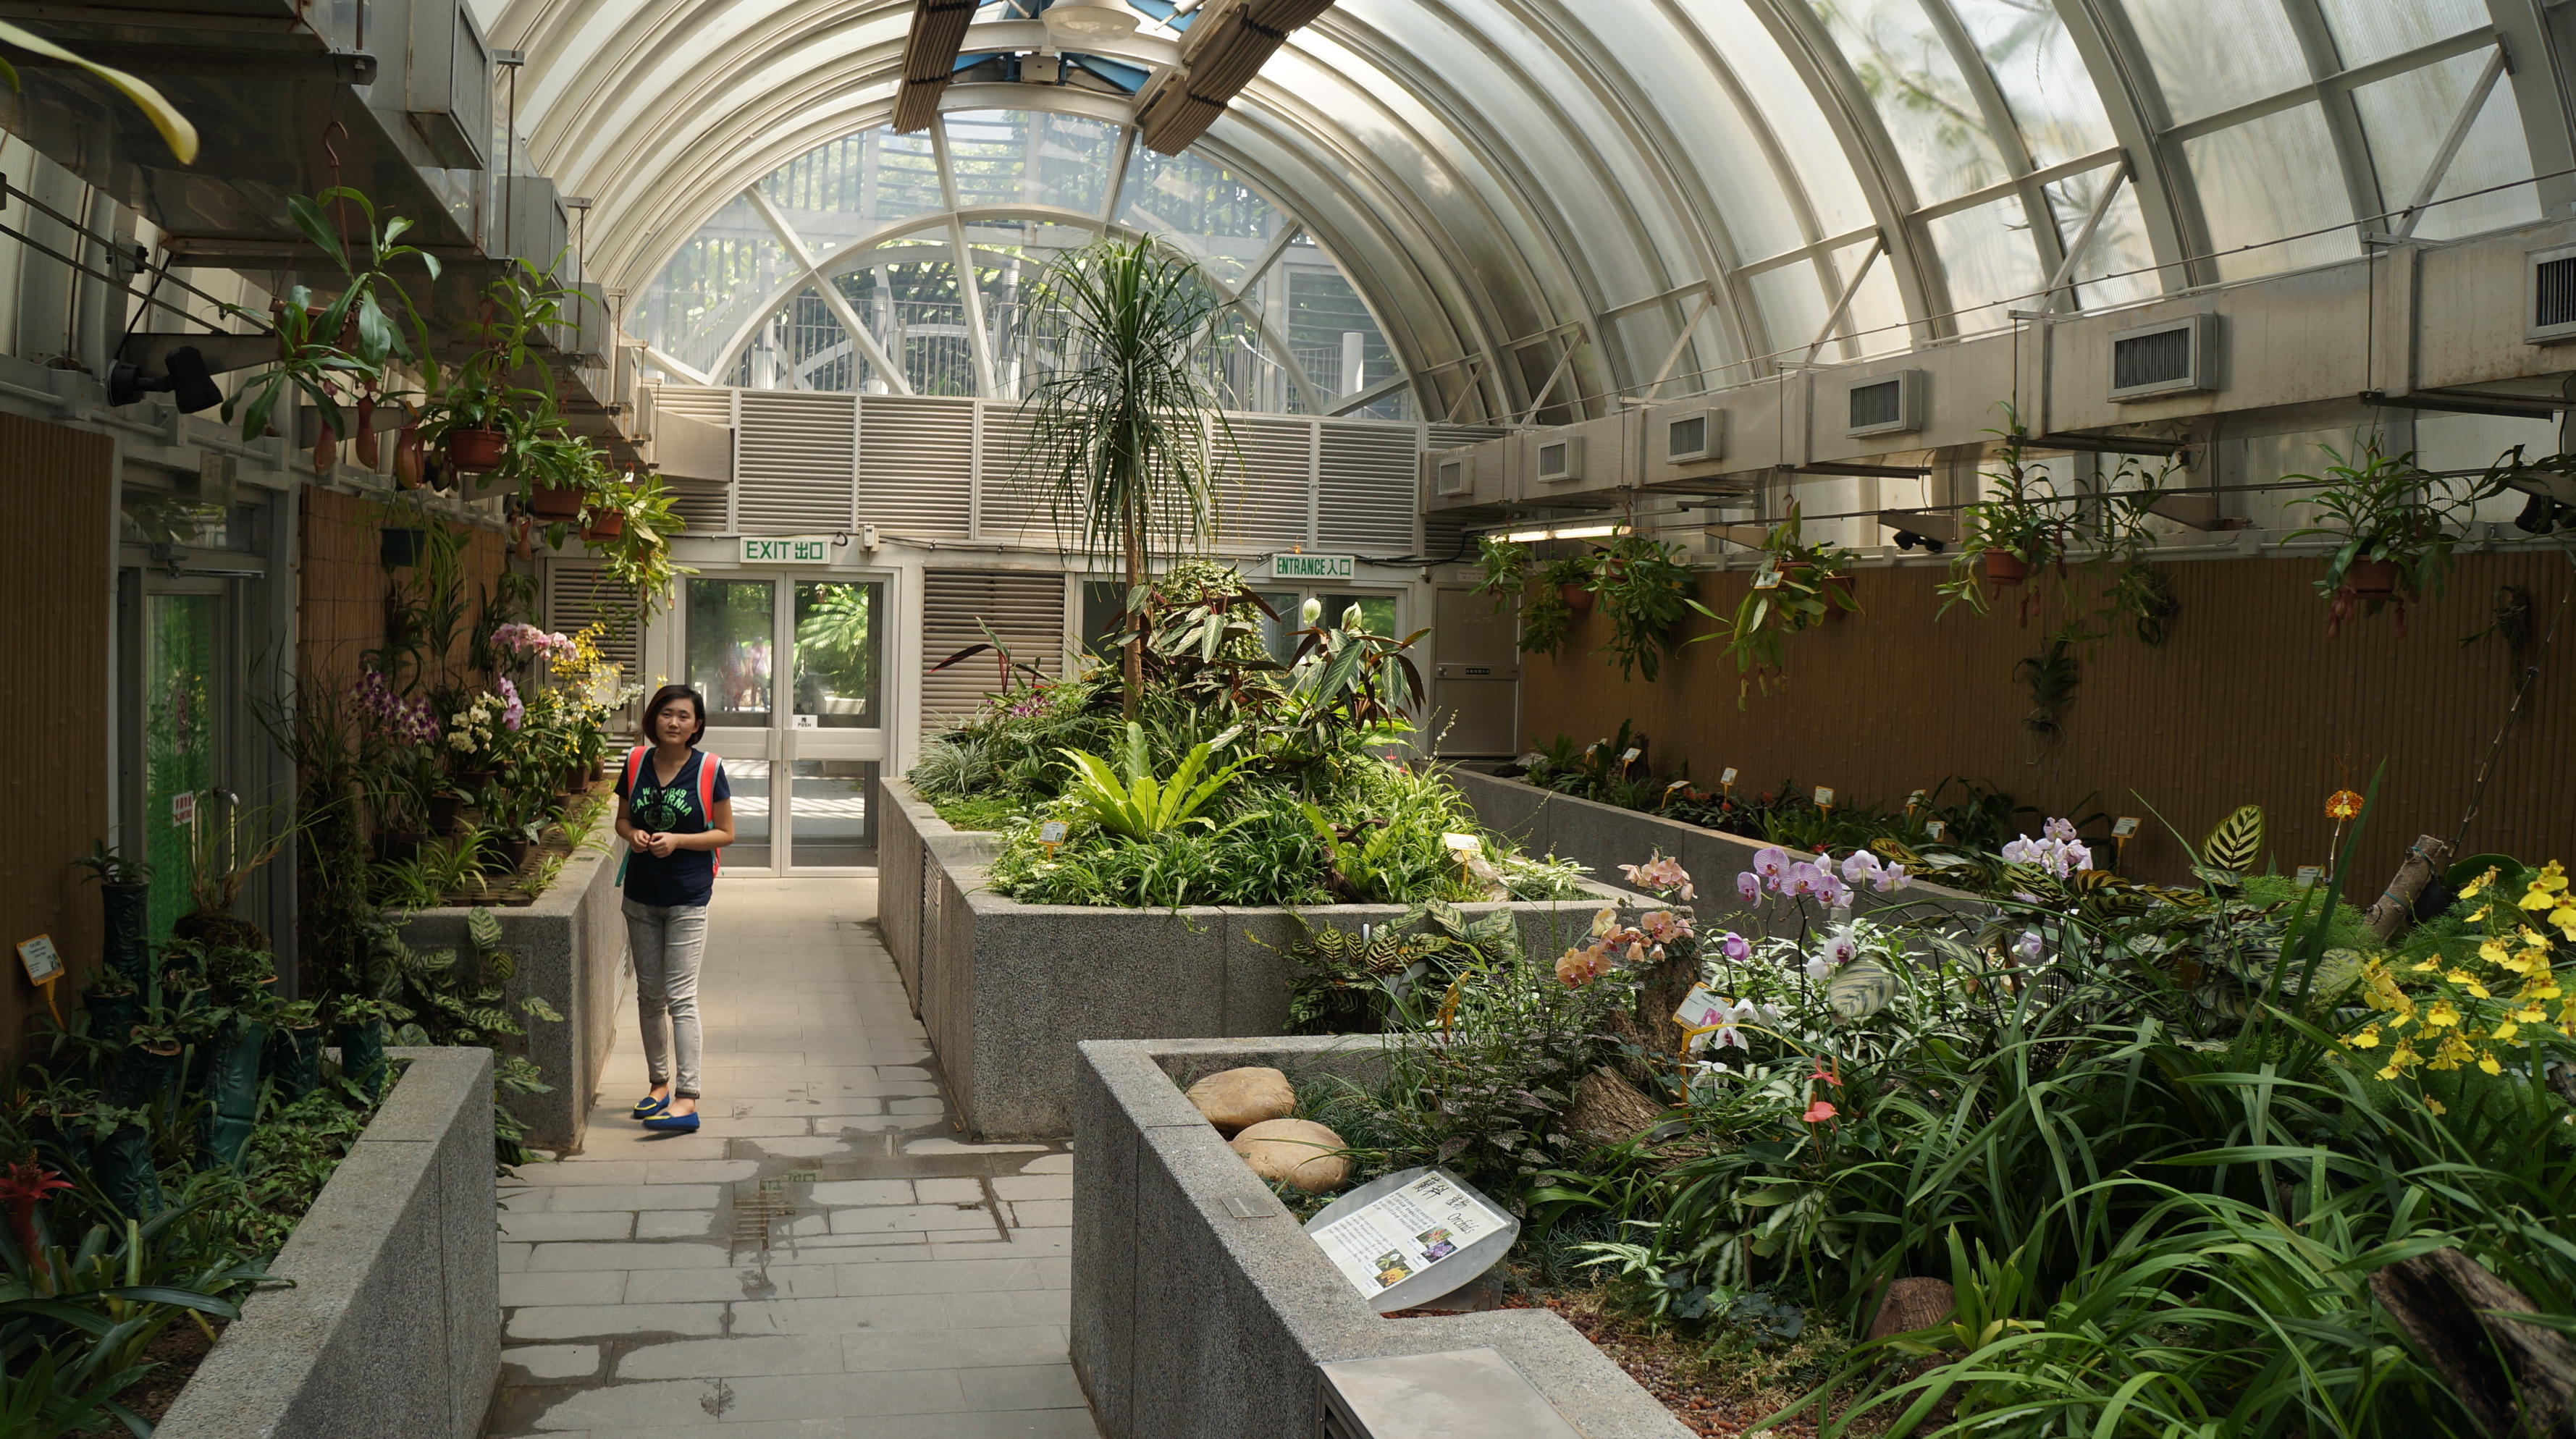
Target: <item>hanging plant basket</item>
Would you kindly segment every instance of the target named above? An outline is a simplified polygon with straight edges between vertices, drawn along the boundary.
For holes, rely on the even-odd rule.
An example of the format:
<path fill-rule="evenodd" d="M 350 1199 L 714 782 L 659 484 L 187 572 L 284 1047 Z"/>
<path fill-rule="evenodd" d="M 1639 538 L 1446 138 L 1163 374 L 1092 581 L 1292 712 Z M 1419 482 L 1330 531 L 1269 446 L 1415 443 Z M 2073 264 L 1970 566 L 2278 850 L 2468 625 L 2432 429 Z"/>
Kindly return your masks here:
<path fill-rule="evenodd" d="M 572 520 L 580 517 L 583 497 L 579 488 L 536 488 L 531 493 L 530 510 L 534 515 L 547 520 Z"/>
<path fill-rule="evenodd" d="M 2395 560 L 2357 560 L 2347 568 L 2342 587 L 2356 597 L 2366 599 L 2391 597 L 2397 593 L 2402 575 L 2401 567 Z"/>
<path fill-rule="evenodd" d="M 458 470 L 473 472 L 489 471 L 500 466 L 506 453 L 507 440 L 502 431 L 474 428 L 448 430 L 444 436 L 449 463 Z"/>
<path fill-rule="evenodd" d="M 2018 585 L 2028 577 L 2029 564 L 2010 550 L 1988 549 L 1983 552 L 1982 560 L 1985 577 L 1992 583 L 2004 586 Z"/>
<path fill-rule="evenodd" d="M 1559 599 L 1578 618 L 1589 614 L 1595 606 L 1595 594 L 1588 586 L 1573 584 L 1563 584 L 1558 587 Z"/>
<path fill-rule="evenodd" d="M 1827 602 L 1826 616 L 1827 621 L 1841 621 L 1850 611 L 1845 607 L 1852 604 L 1855 578 L 1847 573 L 1829 576 L 1824 583 Z"/>
<path fill-rule="evenodd" d="M 622 536 L 625 528 L 625 519 L 622 513 L 612 511 L 596 515 L 582 530 L 582 536 L 586 541 L 598 542 L 612 540 Z"/>

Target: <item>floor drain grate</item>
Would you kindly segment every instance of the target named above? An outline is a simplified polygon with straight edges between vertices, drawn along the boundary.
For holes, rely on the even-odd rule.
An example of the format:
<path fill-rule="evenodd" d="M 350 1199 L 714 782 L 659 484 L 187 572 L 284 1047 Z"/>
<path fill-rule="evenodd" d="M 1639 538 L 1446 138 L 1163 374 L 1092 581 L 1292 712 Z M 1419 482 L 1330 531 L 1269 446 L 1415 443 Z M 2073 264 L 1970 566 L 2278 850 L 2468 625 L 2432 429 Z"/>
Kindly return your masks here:
<path fill-rule="evenodd" d="M 814 1171 L 793 1171 L 739 1185 L 735 1196 L 733 1243 L 738 1248 L 768 1249 L 773 1227 L 793 1214 L 796 1204 L 789 1192 L 789 1186 L 812 1182 L 818 1177 Z"/>

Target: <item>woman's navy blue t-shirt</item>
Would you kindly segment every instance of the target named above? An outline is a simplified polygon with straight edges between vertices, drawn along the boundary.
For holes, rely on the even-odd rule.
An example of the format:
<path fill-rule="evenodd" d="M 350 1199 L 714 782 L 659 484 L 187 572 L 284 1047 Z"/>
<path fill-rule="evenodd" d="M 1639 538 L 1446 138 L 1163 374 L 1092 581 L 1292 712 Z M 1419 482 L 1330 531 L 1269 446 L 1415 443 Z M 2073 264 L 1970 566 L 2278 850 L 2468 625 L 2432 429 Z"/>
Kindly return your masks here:
<path fill-rule="evenodd" d="M 649 750 L 637 768 L 634 792 L 628 797 L 625 773 L 618 775 L 617 792 L 628 800 L 633 822 L 640 829 L 654 833 L 697 834 L 711 828 L 709 816 L 699 811 L 697 774 L 701 765 L 712 761 L 716 766 L 712 784 L 712 798 L 718 803 L 731 799 L 729 780 L 720 759 L 713 759 L 695 748 L 668 785 L 658 783 L 654 759 Z M 658 857 L 636 846 L 628 857 L 624 886 L 624 896 L 638 904 L 657 907 L 707 904 L 711 898 L 717 858 L 713 850 L 675 849 L 668 857 Z"/>

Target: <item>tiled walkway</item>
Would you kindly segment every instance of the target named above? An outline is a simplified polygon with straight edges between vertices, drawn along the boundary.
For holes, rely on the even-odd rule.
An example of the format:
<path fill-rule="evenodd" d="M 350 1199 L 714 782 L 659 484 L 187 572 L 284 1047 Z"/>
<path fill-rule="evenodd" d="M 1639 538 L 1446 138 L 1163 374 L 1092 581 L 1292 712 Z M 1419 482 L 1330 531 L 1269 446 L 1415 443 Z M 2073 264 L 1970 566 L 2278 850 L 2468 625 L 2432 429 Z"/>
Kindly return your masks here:
<path fill-rule="evenodd" d="M 646 1083 L 630 998 L 582 1155 L 526 1168 L 502 1192 L 503 1384 L 489 1436 L 588 1434 L 609 1439 L 1093 1439 L 1096 1432 L 1067 1361 L 1071 1156 L 1061 1148 L 958 1143 L 930 1074 L 926 1042 L 875 929 L 872 880 L 724 880 L 716 894 L 701 992 L 707 1032 L 705 1128 L 695 1136 L 649 1136 L 624 1114 Z"/>

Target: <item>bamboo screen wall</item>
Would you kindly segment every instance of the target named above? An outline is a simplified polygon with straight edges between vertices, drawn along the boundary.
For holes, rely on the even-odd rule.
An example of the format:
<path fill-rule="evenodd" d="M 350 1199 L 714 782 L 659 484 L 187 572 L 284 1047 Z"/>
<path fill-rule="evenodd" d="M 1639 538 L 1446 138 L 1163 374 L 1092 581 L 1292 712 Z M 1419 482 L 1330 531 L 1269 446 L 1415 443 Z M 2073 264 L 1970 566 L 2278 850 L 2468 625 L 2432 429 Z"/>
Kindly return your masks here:
<path fill-rule="evenodd" d="M 301 496 L 297 622 L 300 671 L 343 687 L 355 681 L 361 655 L 384 642 L 387 600 L 392 580 L 382 562 L 380 531 L 389 524 L 417 525 L 423 521 L 376 499 L 309 486 Z M 495 582 L 507 565 L 507 546 L 498 531 L 472 529 L 461 561 L 467 626 L 475 614 L 477 597 Z M 461 663 L 465 653 L 462 634 L 454 654 Z"/>
<path fill-rule="evenodd" d="M 0 511 L 12 519 L 0 533 L 0 614 L 8 615 L 10 640 L 0 670 L 7 677 L 9 757 L 0 774 L 0 891 L 0 1072 L 14 1071 L 27 1025 L 45 1006 L 17 959 L 14 945 L 39 933 L 50 934 L 71 972 L 56 990 L 67 1016 L 82 975 L 95 966 L 102 939 L 100 898 L 71 863 L 109 832 L 108 672 L 113 594 L 111 509 L 114 498 L 113 446 L 109 438 L 0 414 Z"/>
<path fill-rule="evenodd" d="M 1687 770 L 1705 789 L 1731 764 L 1749 791 L 1832 785 L 1844 803 L 1891 807 L 1950 776 L 1985 781 L 2052 814 L 2133 814 L 2145 821 L 2128 857 L 2130 873 L 2179 879 L 2187 861 L 2139 795 L 2195 842 L 2232 807 L 2253 801 L 2268 809 L 2272 856 L 2283 872 L 2327 861 L 2333 826 L 2323 805 L 2338 786 L 2364 790 L 2383 760 L 2388 768 L 2351 885 L 2365 905 L 2419 832 L 2450 838 L 2459 831 L 2476 772 L 2505 718 L 2518 668 L 2502 642 L 2460 640 L 2488 625 L 2499 586 L 2520 585 L 2532 595 L 2535 629 L 2545 635 L 2576 574 L 2556 549 L 2536 547 L 2460 556 L 2446 597 L 2414 606 L 2401 639 L 2392 613 L 2349 621 L 2330 639 L 2314 560 L 2213 560 L 2164 565 L 2183 606 L 2167 642 L 2152 649 L 2125 634 L 2104 642 L 2087 662 L 2055 748 L 2035 749 L 2022 723 L 2033 702 L 2014 665 L 2044 648 L 2041 622 L 2020 626 L 2010 589 L 1986 618 L 1958 609 L 1936 622 L 1943 568 L 1862 569 L 1854 592 L 1865 611 L 1786 640 L 1787 689 L 1738 704 L 1735 666 L 1716 642 L 1688 647 L 1655 684 L 1625 682 L 1593 652 L 1609 635 L 1598 611 L 1580 621 L 1563 658 L 1529 657 L 1522 688 L 1524 742 L 1532 747 L 1562 733 L 1586 744 L 1629 719 L 1651 736 L 1651 763 L 1665 776 Z M 2461 850 L 2576 861 L 2576 606 L 2550 646 L 2533 651 L 2542 671 L 2505 746 Z M 1750 584 L 1750 572 L 1710 572 L 1700 577 L 1700 602 L 1727 616 Z M 1694 615 L 1684 634 L 1716 628 Z"/>

